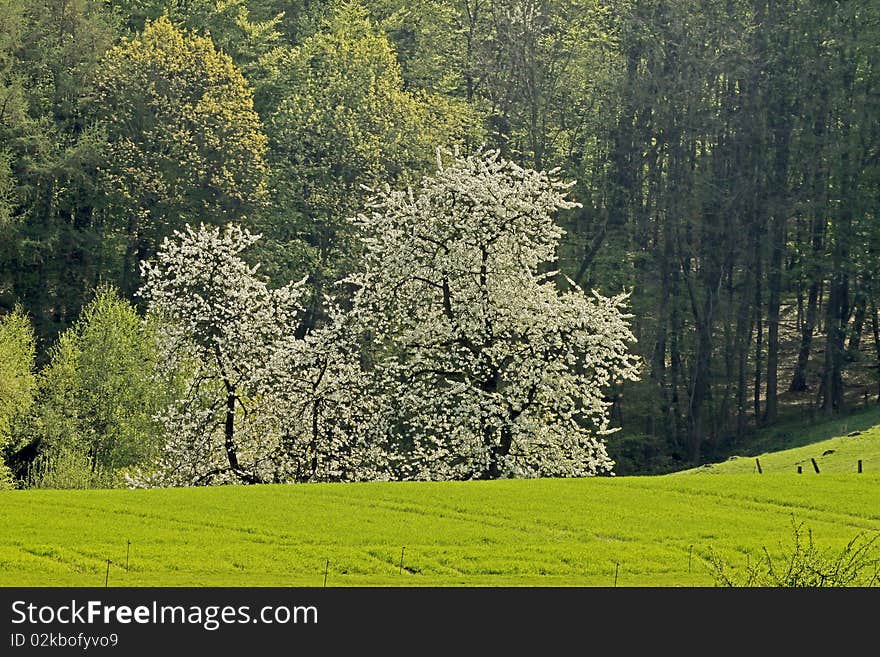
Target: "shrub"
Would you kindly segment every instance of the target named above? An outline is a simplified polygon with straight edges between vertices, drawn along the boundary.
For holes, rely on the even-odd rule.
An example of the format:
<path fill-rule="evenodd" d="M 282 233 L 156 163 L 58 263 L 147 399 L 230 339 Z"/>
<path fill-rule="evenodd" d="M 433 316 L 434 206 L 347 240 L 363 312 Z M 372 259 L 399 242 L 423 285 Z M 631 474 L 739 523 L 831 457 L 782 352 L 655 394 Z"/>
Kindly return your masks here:
<path fill-rule="evenodd" d="M 803 524 L 793 522 L 793 544 L 781 559 L 774 559 L 767 549 L 763 547 L 763 557 L 757 564 L 748 561 L 744 569 L 738 570 L 710 548 L 709 564 L 716 586 L 743 587 L 867 587 L 880 585 L 880 561 L 876 556 L 875 544 L 880 536 L 880 532 L 870 536 L 865 532 L 857 533 L 839 553 L 829 550 L 821 550 L 815 545 L 812 530 L 808 529 L 804 538 Z"/>

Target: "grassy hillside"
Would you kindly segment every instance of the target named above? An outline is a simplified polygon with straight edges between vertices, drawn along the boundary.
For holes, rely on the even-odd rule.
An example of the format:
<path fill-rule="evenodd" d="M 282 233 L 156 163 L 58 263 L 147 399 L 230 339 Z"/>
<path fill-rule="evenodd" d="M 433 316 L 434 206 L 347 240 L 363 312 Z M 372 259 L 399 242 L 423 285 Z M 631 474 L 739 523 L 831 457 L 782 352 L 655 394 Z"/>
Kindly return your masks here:
<path fill-rule="evenodd" d="M 710 473 L 715 474 L 737 474 L 758 473 L 758 462 L 763 473 L 779 472 L 786 473 L 796 473 L 799 465 L 803 475 L 817 475 L 811 459 L 815 459 L 820 474 L 831 473 L 856 473 L 861 459 L 863 472 L 880 472 L 880 408 L 874 407 L 851 415 L 821 422 L 810 423 L 801 418 L 760 431 L 750 442 L 747 449 L 723 462 L 704 465 L 674 474 Z"/>
<path fill-rule="evenodd" d="M 327 585 L 480 586 L 512 585 L 591 586 L 669 586 L 712 585 L 705 558 L 712 548 L 736 562 L 758 557 L 764 545 L 775 555 L 791 544 L 793 518 L 811 529 L 819 548 L 838 549 L 859 532 L 880 532 L 880 473 L 807 476 L 784 473 L 749 476 L 685 477 L 679 476 L 473 482 L 383 483 L 95 491 L 7 491 L 0 494 L 0 586 L 104 586 L 110 558 L 109 586 L 266 586 L 322 586 L 326 567 Z"/>

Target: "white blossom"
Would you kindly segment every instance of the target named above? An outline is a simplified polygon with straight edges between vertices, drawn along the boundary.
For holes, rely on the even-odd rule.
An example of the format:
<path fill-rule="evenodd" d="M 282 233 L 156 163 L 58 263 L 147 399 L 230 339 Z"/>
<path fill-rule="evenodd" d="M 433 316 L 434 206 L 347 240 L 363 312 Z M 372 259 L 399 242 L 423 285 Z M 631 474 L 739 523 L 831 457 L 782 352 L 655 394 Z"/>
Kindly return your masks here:
<path fill-rule="evenodd" d="M 380 405 L 381 398 L 361 364 L 359 346 L 348 325 L 348 317 L 328 301 L 330 322 L 299 340 L 289 335 L 276 351 L 267 368 L 262 390 L 274 410 L 275 425 L 272 430 L 284 437 L 288 480 L 296 482 L 386 480 L 391 477 L 389 444 L 383 437 L 388 435 Z"/>
<path fill-rule="evenodd" d="M 416 479 L 489 478 L 505 476 L 586 476 L 613 471 L 603 437 L 611 432 L 604 393 L 615 380 L 638 378 L 637 360 L 627 350 L 633 338 L 624 310 L 626 294 L 607 298 L 597 293 L 588 296 L 569 279 L 563 291 L 557 283 L 559 276 L 541 272 L 554 258 L 563 231 L 553 220 L 554 212 L 578 205 L 566 197 L 569 186 L 551 173 L 522 168 L 491 151 L 468 157 L 453 156 L 453 162 L 424 180 L 419 190 L 381 192 L 355 221 L 365 235 L 366 254 L 363 270 L 347 280 L 358 287 L 350 320 L 369 338 L 367 352 L 373 393 L 381 396 L 390 447 L 396 456 L 389 461 L 397 477 Z"/>
<path fill-rule="evenodd" d="M 147 301 L 148 311 L 161 322 L 160 340 L 166 375 L 178 379 L 183 392 L 160 417 L 167 439 L 161 458 L 151 467 L 129 476 L 131 486 L 179 486 L 235 482 L 253 483 L 282 480 L 286 469 L 284 445 L 279 435 L 269 430 L 275 420 L 259 385 L 275 352 L 297 326 L 304 280 L 273 289 L 239 255 L 260 237 L 232 224 L 223 229 L 201 225 L 195 229 L 188 226 L 163 242 L 154 261 L 141 263 L 144 284 L 138 293 Z"/>
<path fill-rule="evenodd" d="M 625 311 L 626 296 L 587 295 L 571 281 L 547 270 L 564 231 L 552 220 L 556 211 L 577 206 L 556 174 L 522 168 L 491 151 L 464 158 L 456 153 L 417 189 L 379 191 L 355 222 L 367 247 L 361 271 L 341 282 L 356 289 L 346 311 L 325 298 L 327 322 L 299 336 L 297 329 L 304 280 L 273 290 L 239 254 L 260 237 L 238 227 L 185 229 L 164 242 L 154 263 L 143 263 L 143 294 L 151 314 L 162 321 L 161 341 L 168 378 L 177 380 L 182 392 L 161 417 L 168 438 L 159 461 L 129 478 L 133 486 L 235 483 L 566 476 L 586 476 L 613 472 L 603 437 L 612 432 L 605 393 L 614 382 L 638 378 L 638 363 L 627 347 L 634 340 Z"/>

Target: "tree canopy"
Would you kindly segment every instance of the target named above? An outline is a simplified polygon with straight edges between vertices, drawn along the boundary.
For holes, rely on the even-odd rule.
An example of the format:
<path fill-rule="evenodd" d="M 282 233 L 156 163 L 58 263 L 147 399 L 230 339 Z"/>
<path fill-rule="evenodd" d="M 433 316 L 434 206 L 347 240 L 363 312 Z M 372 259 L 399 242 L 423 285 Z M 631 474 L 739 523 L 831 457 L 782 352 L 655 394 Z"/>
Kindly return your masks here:
<path fill-rule="evenodd" d="M 491 152 L 456 158 L 422 181 L 418 189 L 381 193 L 357 220 L 367 236 L 364 271 L 348 279 L 358 287 L 353 312 L 370 334 L 371 360 L 391 399 L 400 442 L 408 457 L 399 465 L 404 476 L 419 478 L 496 478 L 500 476 L 589 476 L 612 470 L 601 436 L 608 431 L 606 390 L 613 381 L 638 378 L 637 361 L 630 356 L 628 342 L 634 340 L 622 309 L 626 297 L 587 296 L 569 280 L 565 292 L 558 289 L 555 271 L 548 271 L 563 232 L 554 221 L 555 212 L 576 205 L 565 196 L 568 186 L 549 173 L 523 168 Z"/>
<path fill-rule="evenodd" d="M 123 275 L 136 275 L 138 262 L 151 255 L 164 237 L 187 222 L 204 220 L 221 225 L 229 221 L 244 221 L 259 209 L 266 197 L 266 140 L 260 119 L 253 107 L 253 90 L 227 54 L 220 53 L 209 38 L 189 34 L 175 27 L 166 15 L 148 23 L 142 32 L 107 51 L 97 72 L 93 105 L 97 120 L 107 142 L 98 170 L 113 233 L 120 235 L 125 251 Z M 134 278 L 128 278 L 127 293 L 135 290 Z"/>

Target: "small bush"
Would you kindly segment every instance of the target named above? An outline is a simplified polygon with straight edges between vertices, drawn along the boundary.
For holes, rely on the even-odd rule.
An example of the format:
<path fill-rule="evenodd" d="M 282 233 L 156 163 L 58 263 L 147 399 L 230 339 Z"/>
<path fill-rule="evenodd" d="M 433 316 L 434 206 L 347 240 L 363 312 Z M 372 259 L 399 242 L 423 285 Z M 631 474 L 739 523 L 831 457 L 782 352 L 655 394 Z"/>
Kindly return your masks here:
<path fill-rule="evenodd" d="M 0 455 L 0 490 L 15 489 L 15 485 L 11 470 L 7 466 L 4 461 L 2 455 Z"/>
<path fill-rule="evenodd" d="M 820 550 L 814 543 L 812 531 L 808 529 L 804 539 L 803 524 L 793 522 L 793 545 L 780 560 L 774 560 L 767 548 L 763 548 L 764 558 L 755 565 L 748 560 L 745 569 L 737 570 L 711 549 L 708 561 L 716 586 L 737 587 L 868 587 L 880 585 L 880 561 L 876 556 L 875 544 L 880 535 L 876 533 L 872 536 L 863 531 L 853 537 L 839 553 L 829 550 Z"/>
<path fill-rule="evenodd" d="M 95 465 L 88 455 L 70 447 L 61 447 L 42 454 L 29 466 L 25 484 L 29 488 L 60 489 L 87 489 L 120 487 L 122 483 L 121 476 Z"/>

